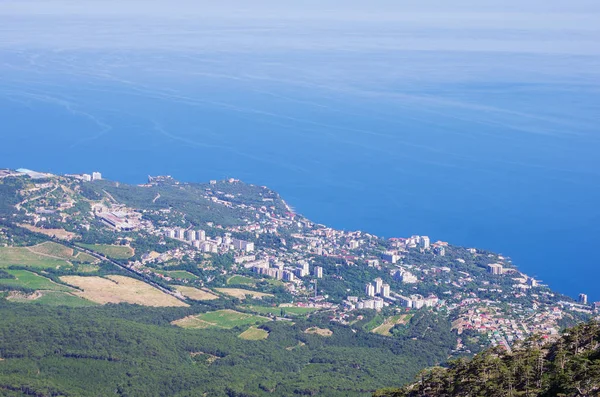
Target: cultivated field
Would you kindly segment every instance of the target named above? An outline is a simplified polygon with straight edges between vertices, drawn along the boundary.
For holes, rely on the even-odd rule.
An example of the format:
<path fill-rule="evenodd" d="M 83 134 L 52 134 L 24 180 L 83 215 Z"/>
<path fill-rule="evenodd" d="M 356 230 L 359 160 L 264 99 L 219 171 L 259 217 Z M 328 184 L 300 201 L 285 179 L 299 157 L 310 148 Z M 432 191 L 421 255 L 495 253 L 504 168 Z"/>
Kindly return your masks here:
<path fill-rule="evenodd" d="M 52 242 L 45 242 L 34 246 L 22 247 L 0 247 L 0 267 L 7 267 L 12 265 L 16 265 L 39 268 L 50 268 L 69 267 L 72 265 L 69 261 L 95 263 L 96 259 L 89 255 L 81 253 L 77 253 L 74 257 L 74 250 L 63 245 Z"/>
<path fill-rule="evenodd" d="M 392 336 L 390 331 L 395 325 L 400 324 L 406 324 L 412 315 L 409 314 L 405 314 L 401 315 L 397 315 L 389 317 L 385 319 L 384 323 L 370 331 L 384 336 Z"/>
<path fill-rule="evenodd" d="M 100 268 L 99 266 L 90 264 L 77 264 L 75 270 L 78 272 L 88 273 L 92 273 L 97 272 Z"/>
<path fill-rule="evenodd" d="M 73 258 L 73 249 L 57 243 L 51 242 L 46 242 L 30 247 L 26 247 L 32 252 L 40 254 L 59 258 L 67 260 Z"/>
<path fill-rule="evenodd" d="M 37 291 L 32 294 L 20 293 L 22 292 L 14 291 L 9 294 L 7 298 L 9 301 L 21 303 L 35 303 L 54 306 L 84 307 L 97 305 L 98 304 L 74 295 L 68 292 L 56 291 Z"/>
<path fill-rule="evenodd" d="M 235 311 L 233 310 L 228 309 L 212 312 L 208 312 L 174 321 L 172 324 L 185 328 L 191 328 L 200 329 L 213 327 L 230 329 L 238 326 L 253 325 L 269 321 L 269 319 L 264 317 Z"/>
<path fill-rule="evenodd" d="M 193 287 L 183 286 L 176 286 L 176 289 L 186 297 L 191 299 L 200 301 L 207 300 L 214 300 L 220 297 L 206 290 L 198 289 Z"/>
<path fill-rule="evenodd" d="M 123 302 L 148 306 L 162 307 L 173 306 L 189 306 L 172 296 L 165 293 L 141 281 L 131 278 L 123 276 L 111 275 L 106 278 L 91 276 L 64 276 L 60 279 L 68 284 L 73 285 L 83 290 L 75 292 L 75 294 L 86 299 L 102 304 L 111 303 L 119 303 Z"/>
<path fill-rule="evenodd" d="M 314 334 L 326 337 L 330 337 L 333 333 L 331 330 L 323 328 L 316 327 L 307 328 L 304 332 L 308 334 Z"/>
<path fill-rule="evenodd" d="M 84 252 L 78 252 L 73 258 L 72 262 L 85 263 L 96 263 L 100 261 L 96 258 Z"/>
<path fill-rule="evenodd" d="M 238 275 L 234 275 L 227 280 L 227 284 L 230 285 L 242 285 L 253 286 L 255 285 L 257 280 L 247 277 Z"/>
<path fill-rule="evenodd" d="M 244 289 L 236 288 L 215 288 L 215 290 L 224 294 L 240 299 L 245 299 L 247 295 L 251 295 L 254 298 L 259 299 L 265 296 L 274 296 L 271 294 L 263 293 Z"/>
<path fill-rule="evenodd" d="M 69 232 L 63 229 L 45 229 L 37 227 L 27 224 L 20 224 L 18 225 L 33 232 L 40 233 L 46 235 L 50 237 L 54 236 L 55 237 L 62 240 L 71 240 L 79 236 L 75 233 Z"/>
<path fill-rule="evenodd" d="M 133 248 L 126 246 L 113 245 L 95 244 L 78 244 L 81 246 L 104 255 L 110 258 L 115 259 L 127 259 L 133 256 L 135 252 Z"/>
<path fill-rule="evenodd" d="M 0 247 L 0 268 L 5 268 L 14 265 L 43 269 L 51 268 L 55 269 L 67 267 L 73 266 L 65 260 L 60 258 L 48 256 L 48 255 L 37 253 L 31 250 L 32 247 Z"/>
<path fill-rule="evenodd" d="M 0 278 L 0 286 L 4 286 L 21 287 L 36 290 L 72 291 L 74 289 L 67 286 L 59 284 L 47 278 L 25 270 L 10 270 L 10 269 L 5 271 L 16 277 L 14 279 L 4 279 Z"/>
<path fill-rule="evenodd" d="M 245 331 L 238 335 L 239 338 L 247 340 L 263 340 L 268 338 L 269 334 L 267 331 L 254 327 L 250 327 Z"/>

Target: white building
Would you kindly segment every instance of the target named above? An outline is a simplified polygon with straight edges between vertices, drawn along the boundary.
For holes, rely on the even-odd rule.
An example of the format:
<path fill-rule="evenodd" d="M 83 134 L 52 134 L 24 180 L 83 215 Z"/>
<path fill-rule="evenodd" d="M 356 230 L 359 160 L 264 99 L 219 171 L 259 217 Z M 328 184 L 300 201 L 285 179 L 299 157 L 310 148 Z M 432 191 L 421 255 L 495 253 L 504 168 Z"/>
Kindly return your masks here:
<path fill-rule="evenodd" d="M 376 259 L 371 259 L 367 260 L 367 265 L 371 267 L 375 267 L 379 266 L 379 261 Z"/>
<path fill-rule="evenodd" d="M 494 275 L 502 275 L 503 273 L 503 268 L 502 264 L 496 263 L 492 264 L 488 264 L 488 272 Z"/>
<path fill-rule="evenodd" d="M 389 298 L 390 296 L 390 285 L 386 283 L 385 282 L 382 286 L 381 292 L 381 296 L 385 298 Z"/>
<path fill-rule="evenodd" d="M 400 257 L 397 253 L 389 251 L 388 251 L 381 255 L 383 260 L 391 263 L 394 264 L 400 259 Z"/>
<path fill-rule="evenodd" d="M 417 277 L 411 273 L 403 269 L 399 269 L 394 275 L 395 279 L 407 284 L 417 283 L 418 281 Z"/>
<path fill-rule="evenodd" d="M 90 182 L 92 180 L 92 176 L 89 174 L 82 174 L 82 179 L 87 182 Z"/>
<path fill-rule="evenodd" d="M 375 283 L 374 286 L 375 290 L 375 294 L 381 294 L 382 290 L 383 280 L 379 277 L 375 279 Z"/>
<path fill-rule="evenodd" d="M 373 284 L 369 283 L 365 285 L 365 293 L 366 295 L 371 297 L 375 296 L 375 287 Z"/>
<path fill-rule="evenodd" d="M 177 228 L 175 231 L 175 238 L 182 240 L 186 239 L 185 238 L 185 230 L 181 228 Z"/>
<path fill-rule="evenodd" d="M 174 229 L 167 229 L 165 232 L 165 236 L 171 238 L 175 238 L 175 234 L 176 234 Z"/>
<path fill-rule="evenodd" d="M 323 276 L 323 268 L 319 266 L 315 266 L 313 270 L 313 275 L 317 278 L 322 278 Z"/>
<path fill-rule="evenodd" d="M 242 250 L 247 252 L 251 252 L 254 251 L 254 243 L 243 240 L 236 239 L 232 239 L 232 245 L 233 245 L 235 249 Z"/>
<path fill-rule="evenodd" d="M 101 180 L 102 178 L 102 176 L 100 172 L 93 172 L 92 175 L 92 180 Z"/>
<path fill-rule="evenodd" d="M 188 241 L 192 242 L 192 241 L 196 240 L 196 231 L 194 230 L 187 230 L 186 234 L 187 240 Z"/>
<path fill-rule="evenodd" d="M 310 274 L 309 265 L 309 263 L 305 261 L 303 261 L 299 262 L 302 273 L 302 277 L 306 276 Z"/>
<path fill-rule="evenodd" d="M 283 272 L 283 280 L 287 281 L 292 282 L 295 280 L 295 276 L 294 275 L 291 271 L 285 270 Z"/>
<path fill-rule="evenodd" d="M 420 247 L 427 250 L 428 249 L 430 248 L 430 240 L 428 236 L 420 236 Z"/>

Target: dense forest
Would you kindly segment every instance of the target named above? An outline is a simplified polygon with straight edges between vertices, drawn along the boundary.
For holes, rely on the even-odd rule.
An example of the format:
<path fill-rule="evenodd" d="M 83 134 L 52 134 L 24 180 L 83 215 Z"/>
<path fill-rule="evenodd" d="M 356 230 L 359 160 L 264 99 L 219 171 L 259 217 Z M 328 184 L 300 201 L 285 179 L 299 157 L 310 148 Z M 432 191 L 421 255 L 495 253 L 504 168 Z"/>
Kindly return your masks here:
<path fill-rule="evenodd" d="M 306 395 L 359 396 L 372 394 L 381 384 L 401 386 L 414 377 L 420 369 L 446 361 L 453 339 L 448 337 L 448 324 L 433 313 L 424 312 L 414 317 L 403 335 L 390 338 L 330 322 L 326 312 L 308 318 L 264 323 L 261 327 L 269 332 L 269 338 L 260 341 L 243 340 L 237 336 L 246 328 L 222 329 L 184 329 L 171 325 L 171 321 L 196 313 L 217 309 L 209 305 L 197 305 L 186 308 L 150 308 L 124 304 L 82 308 L 52 307 L 33 304 L 19 304 L 0 300 L 0 395 L 69 396 L 117 395 L 122 396 L 193 396 L 206 394 L 213 396 Z M 312 326 L 325 327 L 332 331 L 331 337 L 305 333 Z"/>
<path fill-rule="evenodd" d="M 555 341 L 551 343 L 531 339 L 513 348 L 512 353 L 501 349 L 491 349 L 477 355 L 472 360 L 462 359 L 451 362 L 448 368 L 437 367 L 423 371 L 419 374 L 417 382 L 401 389 L 385 389 L 374 393 L 373 397 L 404 397 L 501 396 L 565 396 L 600 396 L 600 326 L 598 322 L 587 322 L 567 330 Z"/>

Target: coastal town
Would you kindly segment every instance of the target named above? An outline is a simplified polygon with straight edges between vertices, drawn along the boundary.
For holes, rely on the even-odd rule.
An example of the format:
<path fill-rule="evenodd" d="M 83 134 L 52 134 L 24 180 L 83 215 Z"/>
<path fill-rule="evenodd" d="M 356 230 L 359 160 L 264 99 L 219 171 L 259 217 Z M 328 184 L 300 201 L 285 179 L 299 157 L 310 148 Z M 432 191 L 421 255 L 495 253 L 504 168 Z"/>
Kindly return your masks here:
<path fill-rule="evenodd" d="M 364 311 L 383 312 L 399 324 L 414 312 L 431 311 L 448 316 L 457 335 L 456 351 L 467 350 L 464 340 L 475 338 L 480 345 L 501 346 L 509 350 L 514 343 L 536 335 L 546 339 L 557 336 L 561 328 L 573 321 L 598 315 L 600 302 L 589 302 L 584 293 L 576 300 L 557 294 L 540 281 L 518 270 L 509 257 L 473 248 L 465 248 L 417 235 L 384 239 L 366 232 L 339 230 L 313 222 L 298 214 L 275 193 L 264 187 L 249 185 L 233 178 L 190 187 L 168 176 L 148 177 L 147 183 L 125 189 L 117 183 L 103 180 L 100 172 L 59 176 L 22 169 L 0 171 L 0 178 L 26 178 L 15 206 L 19 211 L 18 224 L 27 229 L 65 241 L 92 231 L 113 244 L 132 248 L 137 254 L 127 260 L 110 260 L 133 273 L 146 278 L 182 301 L 189 297 L 173 286 L 192 286 L 210 293 L 227 285 L 243 288 L 256 299 L 267 294 L 275 297 L 271 303 L 283 307 L 305 307 L 328 312 L 332 321 L 349 325 Z M 167 194 L 193 188 L 200 207 L 205 206 L 210 216 L 194 216 L 176 205 L 164 201 Z M 12 243 L 0 233 L 0 246 Z M 223 219 L 211 219 L 217 214 Z"/>

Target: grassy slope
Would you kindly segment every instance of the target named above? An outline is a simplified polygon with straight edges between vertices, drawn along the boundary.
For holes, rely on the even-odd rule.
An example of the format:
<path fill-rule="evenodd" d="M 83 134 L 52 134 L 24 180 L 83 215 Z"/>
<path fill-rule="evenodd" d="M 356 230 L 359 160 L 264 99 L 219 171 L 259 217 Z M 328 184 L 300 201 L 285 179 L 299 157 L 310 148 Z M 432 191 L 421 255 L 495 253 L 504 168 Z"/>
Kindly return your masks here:
<path fill-rule="evenodd" d="M 77 243 L 81 246 L 104 255 L 110 258 L 117 259 L 127 259 L 133 256 L 134 252 L 130 247 L 124 246 L 113 245 L 101 244 L 91 244 Z"/>
<path fill-rule="evenodd" d="M 19 287 L 38 290 L 72 291 L 73 289 L 66 286 L 58 284 L 47 278 L 25 270 L 7 270 L 6 272 L 16 277 L 13 279 L 0 279 L 0 286 L 8 286 Z"/>

